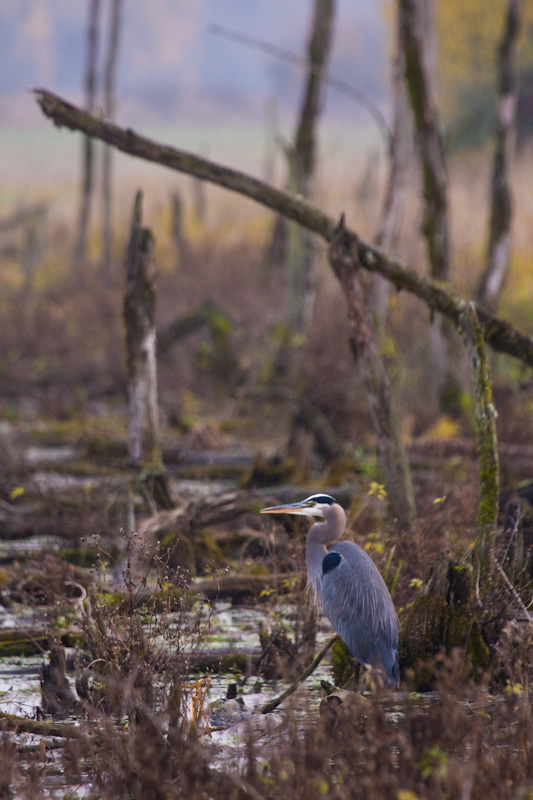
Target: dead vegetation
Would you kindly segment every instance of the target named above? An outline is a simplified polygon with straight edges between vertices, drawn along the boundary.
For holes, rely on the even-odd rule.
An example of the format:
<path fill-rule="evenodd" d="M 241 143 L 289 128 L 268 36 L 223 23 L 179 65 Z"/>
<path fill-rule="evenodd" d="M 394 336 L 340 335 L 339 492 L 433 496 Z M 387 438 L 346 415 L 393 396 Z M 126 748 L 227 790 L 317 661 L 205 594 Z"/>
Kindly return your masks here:
<path fill-rule="evenodd" d="M 313 329 L 306 341 L 292 336 L 286 322 L 285 279 L 276 265 L 265 264 L 263 242 L 224 243 L 215 237 L 190 239 L 185 263 L 158 229 L 158 332 L 187 331 L 164 346 L 159 362 L 160 405 L 163 419 L 163 459 L 175 508 L 155 514 L 140 471 L 128 465 L 125 414 L 126 375 L 121 321 L 122 283 L 118 270 L 105 280 L 97 266 L 74 273 L 60 257 L 63 240 L 44 253 L 23 303 L 10 286 L 0 296 L 2 318 L 0 510 L 0 603 L 7 613 L 31 608 L 39 622 L 0 642 L 0 655 L 43 652 L 43 709 L 48 719 L 0 719 L 0 795 L 45 797 L 57 782 L 66 797 L 82 785 L 90 797 L 382 797 L 386 798 L 481 797 L 527 797 L 533 783 L 531 760 L 531 625 L 525 614 L 532 598 L 530 486 L 532 449 L 531 384 L 520 366 L 494 358 L 502 491 L 496 557 L 515 594 L 497 571 L 479 598 L 471 558 L 479 496 L 472 407 L 466 386 L 443 415 L 431 400 L 427 313 L 414 298 L 394 297 L 382 351 L 397 400 L 413 478 L 418 517 L 402 536 L 389 518 L 363 387 L 351 361 L 344 302 L 321 253 Z M 222 749 L 208 733 L 204 683 L 218 670 L 236 669 L 237 696 L 246 704 L 252 681 L 293 678 L 304 666 L 310 638 L 305 627 L 303 532 L 292 526 L 263 529 L 256 512 L 260 506 L 292 499 L 306 489 L 328 488 L 348 510 L 353 537 L 371 553 L 392 590 L 402 623 L 402 688 L 433 693 L 374 697 L 334 692 L 329 699 L 295 697 L 281 706 L 270 729 L 257 724 L 258 713 L 242 716 L 238 748 Z M 213 654 L 205 640 L 205 618 L 216 599 L 271 608 L 273 624 L 257 638 L 257 652 Z M 298 621 L 289 635 L 274 622 L 288 600 L 296 604 Z M 505 308 L 525 320 L 524 299 L 508 291 Z M 300 396 L 306 404 L 297 436 L 289 436 Z M 338 454 L 324 430 L 323 420 L 343 445 Z M 67 584 L 82 586 L 88 597 L 68 596 Z M 296 356 L 301 365 L 297 378 L 290 368 Z M 190 482 L 204 486 L 200 496 L 191 490 Z M 65 669 L 75 696 L 65 691 Z M 460 611 L 475 608 L 475 620 Z M 63 670 L 62 645 L 69 647 Z"/>

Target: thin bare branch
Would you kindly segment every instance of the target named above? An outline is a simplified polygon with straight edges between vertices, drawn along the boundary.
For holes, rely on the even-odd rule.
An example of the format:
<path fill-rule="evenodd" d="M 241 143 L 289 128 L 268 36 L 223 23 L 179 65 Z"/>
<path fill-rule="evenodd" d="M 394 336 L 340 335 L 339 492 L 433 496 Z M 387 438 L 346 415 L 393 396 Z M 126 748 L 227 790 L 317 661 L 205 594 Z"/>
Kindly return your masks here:
<path fill-rule="evenodd" d="M 532 622 L 532 617 L 517 591 L 506 574 L 500 562 L 495 558 L 495 565 L 513 599 L 521 611 L 528 622 Z"/>
<path fill-rule="evenodd" d="M 276 709 L 279 705 L 296 691 L 301 683 L 311 675 L 321 662 L 330 648 L 338 637 L 336 633 L 330 637 L 323 645 L 318 653 L 312 662 L 294 682 L 283 692 L 277 697 L 265 704 L 261 709 L 261 714 L 266 714 L 271 712 Z"/>
<path fill-rule="evenodd" d="M 257 38 L 237 32 L 220 25 L 212 25 L 209 31 L 214 34 L 234 42 L 263 52 L 298 67 L 307 67 L 308 63 L 305 57 L 286 49 Z M 368 96 L 345 81 L 326 72 L 321 75 L 321 80 L 330 87 L 354 100 L 367 110 L 376 123 L 385 142 L 389 146 L 392 134 L 386 119 L 377 105 L 372 102 Z"/>

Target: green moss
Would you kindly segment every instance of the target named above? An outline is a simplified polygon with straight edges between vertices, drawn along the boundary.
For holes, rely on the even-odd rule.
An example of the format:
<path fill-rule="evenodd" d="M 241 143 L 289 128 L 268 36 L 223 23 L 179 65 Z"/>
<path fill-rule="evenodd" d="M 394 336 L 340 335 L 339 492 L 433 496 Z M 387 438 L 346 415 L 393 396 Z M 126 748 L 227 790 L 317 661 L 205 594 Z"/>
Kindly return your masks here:
<path fill-rule="evenodd" d="M 46 645 L 46 637 L 38 639 L 30 637 L 18 636 L 15 632 L 10 631 L 8 636 L 2 635 L 0 638 L 0 658 L 20 656 L 25 656 L 38 655 Z"/>
<path fill-rule="evenodd" d="M 473 571 L 471 565 L 457 564 L 451 564 L 448 572 L 449 588 L 447 595 L 447 602 L 455 605 L 470 606 L 473 596 Z"/>
<path fill-rule="evenodd" d="M 449 653 L 454 647 L 466 648 L 467 643 L 470 635 L 472 624 L 471 616 L 468 609 L 453 604 L 448 607 L 448 613 L 446 635 L 446 649 Z"/>
<path fill-rule="evenodd" d="M 334 682 L 338 686 L 343 686 L 353 679 L 355 671 L 354 659 L 345 642 L 339 637 L 333 642 L 331 653 L 332 669 Z"/>
<path fill-rule="evenodd" d="M 476 675 L 484 668 L 488 665 L 490 656 L 490 650 L 483 637 L 480 625 L 477 621 L 473 621 L 472 628 L 468 640 L 466 649 Z"/>
<path fill-rule="evenodd" d="M 188 537 L 179 531 L 171 531 L 162 538 L 160 545 L 160 552 L 168 558 L 169 568 L 186 570 L 193 578 L 196 574 L 196 563 L 194 546 Z"/>
<path fill-rule="evenodd" d="M 82 567 L 91 568 L 97 561 L 97 554 L 96 550 L 85 548 L 65 548 L 58 553 L 58 557 L 71 564 Z"/>
<path fill-rule="evenodd" d="M 412 667 L 420 658 L 425 659 L 436 654 L 443 647 L 448 614 L 446 599 L 428 593 L 419 596 L 415 599 L 407 617 L 401 628 L 399 649 L 400 655 L 400 666 Z"/>
<path fill-rule="evenodd" d="M 268 576 L 270 573 L 267 567 L 263 564 L 257 562 L 251 569 L 249 574 L 257 576 Z"/>
<path fill-rule="evenodd" d="M 212 534 L 206 529 L 197 530 L 193 540 L 193 544 L 196 566 L 198 572 L 202 572 L 205 567 L 215 568 L 222 565 L 226 566 L 227 560 Z"/>
<path fill-rule="evenodd" d="M 254 460 L 252 467 L 243 476 L 240 482 L 240 488 L 245 489 L 281 485 L 291 480 L 296 468 L 296 463 L 295 459 L 291 457 L 283 460 L 278 458 L 268 460 L 259 454 Z"/>
<path fill-rule="evenodd" d="M 435 663 L 433 659 L 419 659 L 412 668 L 404 673 L 403 678 L 407 683 L 411 691 L 427 693 L 433 690 L 435 682 Z"/>
<path fill-rule="evenodd" d="M 324 481 L 325 484 L 329 486 L 338 486 L 345 482 L 347 478 L 351 477 L 355 473 L 360 471 L 357 463 L 353 457 L 342 456 L 335 459 L 329 466 L 328 473 Z"/>

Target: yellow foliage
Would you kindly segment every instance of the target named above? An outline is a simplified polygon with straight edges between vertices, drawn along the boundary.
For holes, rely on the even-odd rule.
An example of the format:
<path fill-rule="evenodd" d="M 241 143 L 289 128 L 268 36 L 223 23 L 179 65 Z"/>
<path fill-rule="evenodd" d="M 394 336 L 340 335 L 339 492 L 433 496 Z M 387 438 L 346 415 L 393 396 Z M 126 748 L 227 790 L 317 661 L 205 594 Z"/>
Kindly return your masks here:
<path fill-rule="evenodd" d="M 460 434 L 460 426 L 458 422 L 445 415 L 440 417 L 430 430 L 426 434 L 428 438 L 447 440 L 451 439 Z"/>
<path fill-rule="evenodd" d="M 369 496 L 375 496 L 382 500 L 386 500 L 387 496 L 387 493 L 383 484 L 381 484 L 375 481 L 371 481 L 370 486 L 368 493 Z"/>
<path fill-rule="evenodd" d="M 498 48 L 503 34 L 507 3 L 503 0 L 494 0 L 490 5 L 490 14 L 486 3 L 481 0 L 440 0 L 435 5 L 435 21 L 437 33 L 438 51 L 437 61 L 440 87 L 443 95 L 442 100 L 444 107 L 453 112 L 460 91 L 470 86 L 495 85 L 495 72 Z M 529 33 L 533 20 L 533 3 L 529 0 L 523 5 L 523 22 L 520 40 L 520 66 L 523 70 L 533 64 L 533 41 Z"/>
<path fill-rule="evenodd" d="M 368 541 L 364 546 L 363 550 L 367 551 L 374 550 L 380 556 L 384 551 L 384 543 L 380 541 Z"/>

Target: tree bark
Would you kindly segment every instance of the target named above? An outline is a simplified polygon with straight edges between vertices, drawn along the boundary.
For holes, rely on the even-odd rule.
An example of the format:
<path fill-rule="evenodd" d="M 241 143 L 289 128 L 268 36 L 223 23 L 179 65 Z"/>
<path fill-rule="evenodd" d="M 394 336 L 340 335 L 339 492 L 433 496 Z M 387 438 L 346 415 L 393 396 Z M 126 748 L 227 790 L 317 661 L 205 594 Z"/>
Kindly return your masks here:
<path fill-rule="evenodd" d="M 335 0 L 315 0 L 311 35 L 308 46 L 308 67 L 304 97 L 293 145 L 288 148 L 289 169 L 290 173 L 288 187 L 290 191 L 307 199 L 311 196 L 315 171 L 316 153 L 316 127 L 321 110 L 324 93 L 324 78 L 331 49 L 335 8 Z M 315 256 L 312 233 L 307 229 L 295 228 L 283 216 L 279 224 L 289 226 L 286 239 L 287 245 L 285 260 L 288 266 L 290 294 L 290 317 L 293 330 L 299 334 L 308 328 L 312 314 L 314 295 L 314 282 Z"/>
<path fill-rule="evenodd" d="M 496 424 L 497 413 L 493 403 L 491 375 L 484 344 L 483 335 L 474 304 L 470 303 L 461 318 L 461 327 L 468 353 L 471 373 L 474 399 L 475 418 L 480 480 L 480 493 L 481 497 L 476 520 L 477 531 L 476 546 L 481 562 L 487 569 L 492 564 L 495 534 L 498 520 L 499 502 L 499 463 Z"/>
<path fill-rule="evenodd" d="M 259 180 L 174 147 L 161 144 L 98 118 L 65 101 L 47 90 L 36 88 L 35 93 L 44 114 L 59 126 L 66 126 L 102 140 L 129 154 L 208 181 L 248 197 L 308 228 L 329 242 L 336 228 L 335 221 L 303 199 L 272 187 Z M 468 303 L 453 287 L 423 275 L 358 237 L 356 233 L 346 229 L 358 251 L 360 265 L 369 272 L 380 274 L 395 285 L 398 290 L 403 289 L 422 299 L 430 309 L 440 312 L 457 324 Z M 500 319 L 477 307 L 477 314 L 482 325 L 485 342 L 495 350 L 515 357 L 533 367 L 533 339 L 521 333 L 508 322 Z"/>
<path fill-rule="evenodd" d="M 381 360 L 371 319 L 365 303 L 364 294 L 359 278 L 359 250 L 350 234 L 345 230 L 343 217 L 331 240 L 329 254 L 331 265 L 340 283 L 347 302 L 351 349 L 359 367 L 377 439 L 378 462 L 383 471 L 391 512 L 402 529 L 408 528 L 416 512 L 412 482 L 407 458 L 401 435 L 400 425 L 395 411 L 389 382 Z"/>
<path fill-rule="evenodd" d="M 423 231 L 426 239 L 432 276 L 437 279 L 450 280 L 450 254 L 447 188 L 448 184 L 438 111 L 435 99 L 431 66 L 433 33 L 430 14 L 426 5 L 427 0 L 400 0 L 399 5 L 401 39 L 404 45 L 405 78 L 415 122 L 422 165 L 425 203 Z"/>
<path fill-rule="evenodd" d="M 505 27 L 499 50 L 498 68 L 499 74 L 499 94 L 497 114 L 496 142 L 491 181 L 491 202 L 487 266 L 480 283 L 476 297 L 478 303 L 492 312 L 496 311 L 504 282 L 509 266 L 511 243 L 512 203 L 510 173 L 512 161 L 514 156 L 516 135 L 516 111 L 518 96 L 518 40 L 521 26 L 522 0 L 508 0 Z"/>
<path fill-rule="evenodd" d="M 424 210 L 423 233 L 426 240 L 429 263 L 432 277 L 444 281 L 450 281 L 450 234 L 448 200 L 448 183 L 438 110 L 433 83 L 434 63 L 434 11 L 433 0 L 399 0 L 400 34 L 404 47 L 405 78 L 412 108 L 423 175 Z M 445 319 L 437 316 L 432 327 L 433 372 L 435 400 L 441 408 L 453 407 L 459 394 L 460 380 L 457 369 L 458 355 L 458 340 L 454 330 Z"/>
<path fill-rule="evenodd" d="M 94 158 L 94 141 L 88 134 L 83 141 L 83 169 L 81 203 L 77 238 L 74 255 L 75 261 L 81 261 L 86 256 L 88 229 L 92 201 L 94 178 L 93 174 Z M 96 68 L 101 0 L 90 0 L 89 9 L 88 38 L 88 45 L 85 84 L 86 100 L 86 107 L 88 112 L 92 113 L 94 109 L 96 84 Z"/>
<path fill-rule="evenodd" d="M 107 57 L 104 76 L 104 113 L 107 119 L 112 121 L 115 111 L 115 76 L 121 20 L 121 10 L 122 0 L 111 0 L 111 11 L 110 28 Z M 113 222 L 112 215 L 112 151 L 109 146 L 105 146 L 103 155 L 102 178 L 103 222 L 103 266 L 108 273 L 111 268 Z"/>
<path fill-rule="evenodd" d="M 153 258 L 154 239 L 150 230 L 142 227 L 142 192 L 138 191 L 135 199 L 130 238 L 125 264 L 126 276 L 126 290 L 124 304 L 128 374 L 129 430 L 129 453 L 132 463 L 148 462 L 161 463 L 157 389 L 155 314 L 155 282 Z"/>
<path fill-rule="evenodd" d="M 396 21 L 396 47 L 397 51 L 393 71 L 394 110 L 392 134 L 389 138 L 389 173 L 380 229 L 376 238 L 377 245 L 387 252 L 394 252 L 399 236 L 405 202 L 407 177 L 410 159 L 412 155 L 412 118 L 404 76 L 404 50 L 399 15 Z M 391 287 L 389 282 L 377 275 L 373 275 L 369 293 L 369 304 L 374 316 L 378 333 L 382 333 L 386 322 L 388 301 Z"/>

